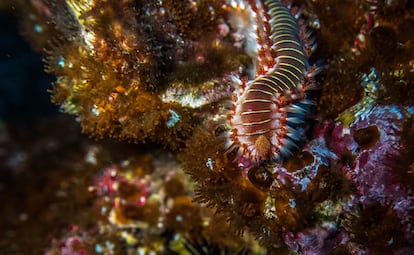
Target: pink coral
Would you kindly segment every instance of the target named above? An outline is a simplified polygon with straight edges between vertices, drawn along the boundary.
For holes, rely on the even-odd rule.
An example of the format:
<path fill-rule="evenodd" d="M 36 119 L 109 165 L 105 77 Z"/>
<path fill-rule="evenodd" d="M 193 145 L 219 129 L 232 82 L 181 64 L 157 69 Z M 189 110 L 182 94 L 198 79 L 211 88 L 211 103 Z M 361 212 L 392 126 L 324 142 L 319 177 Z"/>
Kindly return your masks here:
<path fill-rule="evenodd" d="M 284 237 L 285 243 L 289 246 L 291 250 L 305 255 L 320 255 L 329 254 L 336 247 L 341 244 L 346 242 L 348 239 L 345 232 L 339 229 L 333 224 L 326 223 L 322 225 L 315 228 L 294 234 L 291 232 L 284 233 Z"/>
<path fill-rule="evenodd" d="M 359 201 L 363 204 L 370 204 L 377 202 L 384 206 L 388 206 L 392 208 L 400 219 L 402 224 L 408 224 L 413 218 L 412 211 L 414 207 L 414 191 L 408 187 L 403 186 L 399 181 L 395 173 L 396 159 L 404 149 L 404 145 L 401 143 L 400 132 L 402 131 L 406 115 L 413 109 L 394 106 L 377 106 L 369 113 L 365 117 L 358 120 L 350 127 L 350 132 L 354 137 L 357 131 L 373 126 L 377 128 L 380 134 L 379 140 L 370 149 L 361 149 L 356 158 L 353 165 L 344 171 L 351 174 L 353 180 L 357 186 L 359 193 Z M 410 224 L 405 231 L 407 235 L 412 236 L 414 229 Z"/>
<path fill-rule="evenodd" d="M 81 238 L 77 236 L 73 236 L 65 240 L 64 246 L 62 247 L 61 252 L 60 254 L 63 255 L 87 255 L 86 249 L 85 251 L 83 248 L 84 244 L 82 243 L 84 242 Z"/>

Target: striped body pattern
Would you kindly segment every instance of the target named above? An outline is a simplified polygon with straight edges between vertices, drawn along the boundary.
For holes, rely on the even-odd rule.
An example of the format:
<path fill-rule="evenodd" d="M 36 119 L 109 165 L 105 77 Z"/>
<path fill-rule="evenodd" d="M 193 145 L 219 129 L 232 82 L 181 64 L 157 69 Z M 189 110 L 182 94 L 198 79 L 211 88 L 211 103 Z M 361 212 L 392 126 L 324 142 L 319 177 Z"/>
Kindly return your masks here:
<path fill-rule="evenodd" d="M 229 117 L 231 129 L 228 134 L 226 147 L 228 152 L 237 151 L 237 158 L 242 156 L 254 162 L 273 159 L 278 160 L 290 154 L 290 150 L 295 146 L 300 137 L 304 116 L 311 101 L 306 99 L 305 91 L 311 82 L 307 58 L 301 38 L 300 29 L 295 18 L 291 13 L 290 9 L 277 0 L 252 0 L 240 4 L 247 12 L 251 11 L 255 21 L 254 26 L 256 30 L 255 37 L 257 42 L 256 51 L 257 58 L 254 78 L 246 82 L 239 81 L 233 101 L 234 101 L 232 113 Z M 234 7 L 239 8 L 235 1 Z"/>

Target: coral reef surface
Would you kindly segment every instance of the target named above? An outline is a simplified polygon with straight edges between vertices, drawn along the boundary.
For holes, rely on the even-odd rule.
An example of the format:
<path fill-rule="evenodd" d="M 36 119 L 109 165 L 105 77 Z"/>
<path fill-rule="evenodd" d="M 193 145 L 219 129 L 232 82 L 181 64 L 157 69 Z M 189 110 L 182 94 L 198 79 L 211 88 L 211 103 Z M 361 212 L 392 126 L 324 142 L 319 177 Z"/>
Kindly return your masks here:
<path fill-rule="evenodd" d="M 87 254 L 372 254 L 414 254 L 414 68 L 414 3 L 404 0 L 348 0 L 344 1 L 306 0 L 177 0 L 148 1 L 142 0 L 7 0 L 0 2 L 0 12 L 15 16 L 23 36 L 33 49 L 43 55 L 46 72 L 56 77 L 50 88 L 51 101 L 72 119 L 54 116 L 41 122 L 33 122 L 34 133 L 17 127 L 6 119 L 1 124 L 1 176 L 0 195 L 6 203 L 1 225 L 6 231 L 0 234 L 0 252 L 7 254 Z"/>

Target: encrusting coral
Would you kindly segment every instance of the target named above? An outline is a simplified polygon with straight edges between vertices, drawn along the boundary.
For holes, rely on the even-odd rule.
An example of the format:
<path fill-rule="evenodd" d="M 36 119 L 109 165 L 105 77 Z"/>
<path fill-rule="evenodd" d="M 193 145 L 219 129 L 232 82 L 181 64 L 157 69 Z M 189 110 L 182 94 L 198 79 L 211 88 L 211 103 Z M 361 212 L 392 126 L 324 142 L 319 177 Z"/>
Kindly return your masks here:
<path fill-rule="evenodd" d="M 111 244 L 122 242 L 128 250 L 204 254 L 199 250 L 262 253 L 264 247 L 269 254 L 378 254 L 383 251 L 395 254 L 408 254 L 414 250 L 414 180 L 412 159 L 414 71 L 413 35 L 403 30 L 413 30 L 414 6 L 408 1 L 282 1 L 204 0 L 154 1 L 134 0 L 112 1 L 38 0 L 32 2 L 29 9 L 49 42 L 39 36 L 39 30 L 24 32 L 36 48 L 44 48 L 46 71 L 57 76 L 52 91 L 52 100 L 65 112 L 76 116 L 84 133 L 96 138 L 107 138 L 138 143 L 149 142 L 147 156 L 107 165 L 91 187 L 101 208 L 101 232 L 118 241 L 107 243 L 101 242 L 94 248 L 96 253 L 114 253 Z M 91 243 L 88 238 L 100 238 L 89 233 L 83 237 L 76 233 L 50 249 L 57 252 Z M 238 126 L 264 125 L 271 122 L 275 137 L 266 137 L 265 127 L 247 135 L 249 129 Z M 231 149 L 225 147 L 226 141 L 244 140 L 243 135 L 259 136 L 252 144 L 233 143 Z M 175 156 L 170 156 L 153 149 L 160 145 Z M 249 239 L 252 235 L 263 248 L 259 248 Z M 258 151 L 254 159 L 244 151 Z M 254 115 L 250 121 L 243 119 L 245 115 Z M 269 159 L 270 151 L 279 157 Z"/>

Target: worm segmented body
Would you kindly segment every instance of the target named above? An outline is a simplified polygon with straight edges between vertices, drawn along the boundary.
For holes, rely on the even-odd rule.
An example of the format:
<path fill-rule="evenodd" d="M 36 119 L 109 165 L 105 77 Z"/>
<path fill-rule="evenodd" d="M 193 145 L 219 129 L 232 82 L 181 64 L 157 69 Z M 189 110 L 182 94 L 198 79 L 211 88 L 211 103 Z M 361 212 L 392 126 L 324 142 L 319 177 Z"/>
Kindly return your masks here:
<path fill-rule="evenodd" d="M 305 99 L 305 88 L 309 85 L 308 64 L 297 21 L 292 15 L 290 9 L 284 6 L 280 1 L 275 0 L 255 1 L 248 1 L 248 6 L 244 7 L 246 3 L 242 4 L 246 11 L 251 11 L 255 21 L 254 27 L 256 28 L 255 35 L 257 42 L 257 62 L 255 74 L 255 79 L 244 84 L 240 82 L 241 89 L 236 93 L 232 115 L 229 117 L 231 129 L 228 136 L 227 151 L 233 151 L 237 149 L 238 156 L 243 156 L 253 161 L 273 159 L 277 160 L 290 153 L 290 149 L 296 145 L 295 141 L 300 139 L 299 135 L 307 107 L 310 101 Z M 237 8 L 238 4 L 233 6 Z"/>

